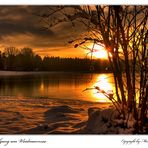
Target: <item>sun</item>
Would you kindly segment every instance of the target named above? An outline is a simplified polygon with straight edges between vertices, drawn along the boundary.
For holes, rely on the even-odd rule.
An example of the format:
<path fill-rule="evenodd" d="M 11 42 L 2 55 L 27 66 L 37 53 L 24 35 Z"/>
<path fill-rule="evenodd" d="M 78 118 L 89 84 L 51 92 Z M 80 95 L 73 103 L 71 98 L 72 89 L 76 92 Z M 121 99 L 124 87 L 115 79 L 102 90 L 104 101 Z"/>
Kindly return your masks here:
<path fill-rule="evenodd" d="M 93 55 L 95 58 L 104 59 L 108 59 L 108 56 L 107 52 L 104 47 L 103 47 L 99 45 L 95 44 L 94 46 L 94 50 Z"/>
<path fill-rule="evenodd" d="M 98 59 L 108 59 L 108 54 L 104 47 L 100 45 L 95 44 L 94 46 L 93 53 L 93 57 L 97 58 Z M 91 49 L 93 45 L 90 45 L 89 48 Z"/>

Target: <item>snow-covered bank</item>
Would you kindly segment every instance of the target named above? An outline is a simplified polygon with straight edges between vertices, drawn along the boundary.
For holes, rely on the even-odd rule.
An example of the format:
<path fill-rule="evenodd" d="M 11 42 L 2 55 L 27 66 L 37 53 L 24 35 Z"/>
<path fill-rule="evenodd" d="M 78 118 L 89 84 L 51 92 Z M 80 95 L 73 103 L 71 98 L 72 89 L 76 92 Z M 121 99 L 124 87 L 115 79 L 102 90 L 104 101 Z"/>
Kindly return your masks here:
<path fill-rule="evenodd" d="M 63 99 L 42 99 L 44 98 L 37 99 L 25 98 L 27 99 L 17 98 L 17 101 L 13 98 L 0 98 L 1 105 L 0 112 L 0 134 L 134 134 L 134 130 L 135 122 L 131 116 L 128 117 L 128 120 L 123 120 L 121 116 L 110 104 L 100 103 L 96 103 L 84 101 Z M 148 127 L 146 130 L 148 131 Z"/>
<path fill-rule="evenodd" d="M 10 97 L 0 97 L 0 101 L 1 105 L 0 110 L 0 134 L 39 134 L 68 133 L 76 133 L 82 129 L 86 124 L 88 117 L 87 111 L 89 107 L 93 108 L 95 107 L 100 108 L 107 108 L 110 104 L 103 103 L 99 103 L 83 101 L 66 99 L 46 98 L 24 98 L 18 97 L 20 98 Z"/>
<path fill-rule="evenodd" d="M 63 106 L 57 106 L 53 107 L 45 112 L 45 119 L 46 119 L 44 124 L 36 127 L 25 132 L 26 133 L 30 133 L 34 134 L 38 133 L 55 134 L 135 134 L 135 122 L 134 118 L 130 115 L 128 116 L 128 120 L 126 119 L 123 120 L 121 117 L 121 114 L 118 113 L 113 106 L 110 106 L 106 108 L 102 108 L 96 107 L 88 108 L 88 117 L 87 115 L 83 116 L 85 110 L 81 108 L 73 108 L 69 106 L 65 105 Z"/>
<path fill-rule="evenodd" d="M 88 108 L 88 114 L 84 114 L 87 112 L 82 108 L 71 107 L 67 105 L 62 105 L 60 106 L 56 106 L 52 107 L 46 111 L 44 113 L 45 118 L 45 122 L 44 123 L 26 131 L 24 131 L 24 133 L 29 134 L 76 134 L 133 134 L 134 132 L 134 120 L 130 117 L 127 125 L 125 122 L 126 120 L 121 119 L 120 114 L 112 107 L 102 108 L 96 107 Z"/>
<path fill-rule="evenodd" d="M 29 133 L 33 134 L 40 133 L 40 134 L 42 133 L 51 134 L 55 133 L 59 134 L 63 133 L 72 133 L 79 129 L 82 125 L 81 121 L 82 122 L 86 118 L 84 114 L 84 109 L 82 108 L 71 107 L 67 105 L 62 105 L 60 106 L 56 106 L 52 107 L 46 111 L 44 112 L 45 122 L 43 124 L 39 125 L 36 127 L 32 129 L 30 129 L 26 131 L 23 132 L 25 133 Z M 80 124 L 81 122 L 81 126 L 80 127 L 76 125 Z"/>
<path fill-rule="evenodd" d="M 0 71 L 0 77 L 11 76 L 11 77 L 14 76 L 20 76 L 24 75 L 22 76 L 27 75 L 42 75 L 45 74 L 43 75 L 48 74 L 56 73 L 56 71 L 47 72 L 45 71 Z M 61 73 L 63 72 L 58 72 Z"/>
<path fill-rule="evenodd" d="M 80 132 L 84 133 L 99 134 L 133 134 L 134 132 L 134 123 L 135 123 L 133 119 L 131 117 L 126 124 L 126 120 L 123 120 L 120 115 L 113 107 L 108 107 L 110 108 L 103 109 L 89 108 L 88 111 L 88 119 L 86 123 L 86 125 L 81 131 L 77 131 Z"/>

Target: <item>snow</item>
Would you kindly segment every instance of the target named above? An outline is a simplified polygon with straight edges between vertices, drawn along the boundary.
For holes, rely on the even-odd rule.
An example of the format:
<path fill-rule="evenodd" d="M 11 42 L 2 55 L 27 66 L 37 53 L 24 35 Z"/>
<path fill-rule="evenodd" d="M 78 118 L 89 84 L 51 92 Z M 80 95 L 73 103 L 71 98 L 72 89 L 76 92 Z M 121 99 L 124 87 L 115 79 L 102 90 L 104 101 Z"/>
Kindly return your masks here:
<path fill-rule="evenodd" d="M 0 124 L 0 134 L 133 134 L 134 132 L 135 121 L 132 115 L 130 114 L 126 116 L 125 121 L 121 116 L 115 109 L 111 104 L 101 103 L 95 103 L 84 101 L 65 99 L 50 99 L 52 98 L 45 99 L 41 99 L 37 100 L 37 98 L 17 98 L 17 99 L 10 97 L 6 98 L 0 97 L 0 101 L 3 102 L 0 109 L 0 117 L 1 115 Z"/>
<path fill-rule="evenodd" d="M 43 134 L 58 133 L 77 133 L 80 129 L 86 125 L 86 120 L 87 122 L 88 116 L 87 111 L 89 107 L 105 108 L 110 105 L 108 105 L 103 103 L 98 103 L 85 101 L 73 100 L 69 99 L 43 98 L 33 98 L 25 97 L 27 98 L 21 97 L 9 97 L 6 96 L 2 97 L 1 95 L 0 100 L 1 105 L 0 108 L 0 134 L 40 134 L 45 133 Z"/>
<path fill-rule="evenodd" d="M 88 120 L 86 126 L 81 132 L 85 133 L 98 134 L 133 134 L 134 132 L 135 123 L 136 123 L 132 115 L 130 113 L 129 115 L 127 114 L 126 118 L 123 120 L 122 116 L 114 109 L 116 108 L 110 107 L 106 109 L 103 109 L 89 108 L 88 113 Z"/>

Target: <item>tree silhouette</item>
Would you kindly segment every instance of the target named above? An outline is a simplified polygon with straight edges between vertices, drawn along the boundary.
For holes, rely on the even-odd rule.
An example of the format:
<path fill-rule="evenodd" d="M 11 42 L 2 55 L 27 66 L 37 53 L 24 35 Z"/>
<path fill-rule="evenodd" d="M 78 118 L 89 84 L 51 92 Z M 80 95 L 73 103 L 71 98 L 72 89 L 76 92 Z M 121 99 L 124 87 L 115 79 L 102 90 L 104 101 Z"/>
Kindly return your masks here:
<path fill-rule="evenodd" d="M 5 68 L 10 70 L 14 70 L 15 69 L 15 65 L 16 61 L 15 62 L 15 57 L 18 53 L 18 49 L 14 47 L 8 47 L 4 49 L 4 58 L 7 58 L 5 60 L 6 64 L 5 62 Z"/>
<path fill-rule="evenodd" d="M 107 60 L 95 60 L 91 61 L 90 59 L 70 58 L 52 57 L 45 56 L 43 59 L 37 54 L 33 52 L 33 49 L 29 48 L 18 49 L 17 48 L 17 52 L 11 52 L 11 54 L 8 54 L 9 47 L 8 46 L 8 50 L 4 50 L 4 52 L 0 52 L 0 69 L 3 70 L 25 71 L 79 71 L 90 72 L 90 63 L 92 63 L 93 68 L 93 72 L 110 72 L 109 63 Z M 12 47 L 9 48 L 16 49 L 16 48 Z M 105 69 L 108 68 L 107 70 Z"/>
<path fill-rule="evenodd" d="M 147 6 L 108 6 L 104 5 L 100 6 L 96 6 L 55 6 L 47 12 L 43 14 L 39 15 L 41 17 L 42 23 L 46 22 L 44 28 L 54 27 L 56 25 L 63 22 L 67 22 L 72 24 L 73 27 L 76 22 L 82 23 L 85 28 L 87 28 L 87 32 L 76 39 L 68 42 L 74 44 L 74 48 L 81 47 L 88 42 L 94 44 L 104 45 L 108 53 L 108 57 L 114 76 L 115 85 L 116 89 L 116 102 L 110 94 L 104 93 L 117 107 L 121 113 L 124 119 L 128 122 L 129 116 L 132 115 L 136 122 L 135 127 L 136 132 L 143 132 L 144 128 L 143 127 L 147 117 L 148 105 L 148 83 L 147 85 L 148 54 L 147 47 L 146 47 L 148 40 L 148 31 L 147 27 L 148 21 L 148 11 Z M 89 51 L 93 54 L 93 48 Z M 141 80 L 137 79 L 137 74 L 140 79 Z M 52 19 L 50 19 L 54 17 L 58 19 Z M 94 87 L 99 91 L 98 87 Z M 124 69 L 122 66 L 124 62 Z M 50 22 L 49 20 L 54 20 Z"/>
<path fill-rule="evenodd" d="M 20 52 L 20 57 L 21 55 L 23 66 L 24 64 L 24 69 L 27 70 L 32 70 L 33 68 L 33 63 L 34 65 L 33 60 L 34 54 L 32 49 L 30 48 L 22 48 Z"/>
<path fill-rule="evenodd" d="M 38 71 L 42 70 L 42 60 L 40 56 L 39 55 L 35 55 L 34 58 L 34 63 L 33 61 L 34 65 L 34 70 Z"/>

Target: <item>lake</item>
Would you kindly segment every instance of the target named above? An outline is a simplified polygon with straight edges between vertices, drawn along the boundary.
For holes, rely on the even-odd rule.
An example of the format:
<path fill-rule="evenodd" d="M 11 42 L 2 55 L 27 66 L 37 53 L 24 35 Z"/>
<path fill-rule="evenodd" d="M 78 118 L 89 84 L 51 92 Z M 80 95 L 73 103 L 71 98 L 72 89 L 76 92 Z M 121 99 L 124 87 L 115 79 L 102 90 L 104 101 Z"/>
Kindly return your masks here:
<path fill-rule="evenodd" d="M 48 98 L 48 99 L 52 98 L 61 99 L 68 99 L 79 100 L 95 102 L 107 102 L 108 100 L 105 96 L 97 92 L 95 89 L 84 91 L 87 88 L 93 88 L 94 86 L 98 86 L 102 89 L 106 91 L 109 90 L 113 90 L 114 92 L 114 84 L 113 75 L 110 73 L 105 73 L 99 74 L 97 73 L 93 74 L 89 73 L 61 72 L 7 72 L 1 71 L 0 74 L 0 96 L 3 97 L 10 97 L 23 98 L 27 97 L 40 98 Z"/>

